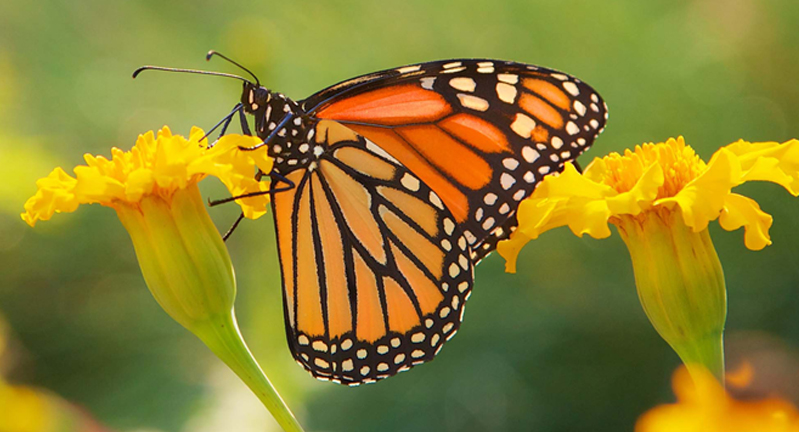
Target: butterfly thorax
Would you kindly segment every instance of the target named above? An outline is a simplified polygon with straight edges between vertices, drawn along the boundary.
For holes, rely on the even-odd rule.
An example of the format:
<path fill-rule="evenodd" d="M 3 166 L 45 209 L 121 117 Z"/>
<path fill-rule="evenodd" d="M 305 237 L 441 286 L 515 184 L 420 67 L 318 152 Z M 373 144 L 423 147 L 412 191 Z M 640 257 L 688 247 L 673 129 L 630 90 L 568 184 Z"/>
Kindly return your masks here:
<path fill-rule="evenodd" d="M 287 173 L 293 169 L 306 167 L 318 158 L 324 150 L 312 140 L 313 136 L 313 122 L 307 121 L 305 114 L 301 107 L 295 102 L 281 93 L 273 92 L 268 89 L 245 84 L 242 96 L 242 103 L 246 112 L 253 115 L 255 120 L 255 134 L 260 138 L 265 140 L 274 133 L 270 140 L 267 150 L 269 156 L 275 159 L 274 170 L 280 173 Z M 281 125 L 286 116 L 291 116 L 289 121 Z"/>

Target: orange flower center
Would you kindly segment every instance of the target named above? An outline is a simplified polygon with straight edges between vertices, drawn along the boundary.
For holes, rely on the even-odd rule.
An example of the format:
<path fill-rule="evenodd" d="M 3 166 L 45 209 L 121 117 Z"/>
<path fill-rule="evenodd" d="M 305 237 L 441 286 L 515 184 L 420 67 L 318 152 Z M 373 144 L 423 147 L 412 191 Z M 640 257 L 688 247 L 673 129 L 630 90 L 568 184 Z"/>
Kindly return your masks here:
<path fill-rule="evenodd" d="M 676 139 L 669 139 L 665 143 L 637 145 L 634 150 L 625 150 L 624 155 L 614 152 L 603 158 L 607 168 L 602 182 L 613 188 L 620 193 L 628 192 L 633 188 L 647 169 L 655 164 L 659 164 L 663 170 L 664 178 L 664 184 L 659 188 L 657 199 L 672 197 L 678 193 L 688 183 L 697 177 L 706 170 L 706 165 L 690 146 L 685 145 L 684 138 L 680 137 Z"/>

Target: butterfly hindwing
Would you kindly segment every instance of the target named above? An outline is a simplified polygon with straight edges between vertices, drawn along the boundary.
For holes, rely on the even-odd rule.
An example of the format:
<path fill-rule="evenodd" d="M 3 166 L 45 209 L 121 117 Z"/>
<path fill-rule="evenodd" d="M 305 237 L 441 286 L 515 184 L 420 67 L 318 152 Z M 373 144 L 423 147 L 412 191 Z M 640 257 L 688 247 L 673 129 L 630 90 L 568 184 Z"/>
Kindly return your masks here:
<path fill-rule="evenodd" d="M 605 125 L 607 111 L 604 103 L 592 88 L 574 77 L 552 70 L 518 63 L 487 60 L 448 60 L 404 67 L 375 73 L 352 79 L 326 89 L 302 102 L 303 109 L 316 118 L 336 120 L 377 144 L 434 190 L 453 215 L 473 249 L 472 258 L 475 263 L 493 250 L 498 239 L 505 238 L 515 226 L 515 213 L 519 202 L 530 194 L 544 175 L 561 171 L 565 162 L 574 159 L 587 149 Z"/>
<path fill-rule="evenodd" d="M 435 192 L 377 144 L 335 121 L 323 120 L 314 125 L 314 144 L 324 149 L 319 158 L 306 168 L 284 174 L 297 187 L 274 196 L 273 204 L 283 278 L 285 316 L 289 345 L 296 360 L 316 377 L 352 385 L 379 380 L 431 359 L 459 328 L 465 302 L 471 291 L 473 269 L 466 237 L 450 211 Z"/>

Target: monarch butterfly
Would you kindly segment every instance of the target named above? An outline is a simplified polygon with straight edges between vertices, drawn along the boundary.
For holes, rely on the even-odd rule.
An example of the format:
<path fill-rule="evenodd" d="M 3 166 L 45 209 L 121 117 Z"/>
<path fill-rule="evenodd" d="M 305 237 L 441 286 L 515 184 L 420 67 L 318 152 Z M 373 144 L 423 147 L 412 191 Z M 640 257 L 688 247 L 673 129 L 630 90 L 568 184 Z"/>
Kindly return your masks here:
<path fill-rule="evenodd" d="M 563 170 L 563 165 L 586 150 L 604 127 L 608 110 L 596 91 L 578 79 L 555 70 L 513 62 L 466 58 L 411 65 L 360 76 L 332 86 L 298 102 L 264 87 L 238 76 L 216 73 L 244 80 L 241 101 L 223 121 L 226 127 L 238 112 L 245 133 L 250 133 L 245 114 L 253 115 L 255 131 L 275 161 L 271 179 L 288 184 L 272 200 L 282 280 L 287 341 L 295 360 L 316 378 L 351 385 L 377 381 L 432 359 L 459 328 L 473 286 L 473 267 L 515 229 L 517 204 L 531 193 L 543 176 Z"/>

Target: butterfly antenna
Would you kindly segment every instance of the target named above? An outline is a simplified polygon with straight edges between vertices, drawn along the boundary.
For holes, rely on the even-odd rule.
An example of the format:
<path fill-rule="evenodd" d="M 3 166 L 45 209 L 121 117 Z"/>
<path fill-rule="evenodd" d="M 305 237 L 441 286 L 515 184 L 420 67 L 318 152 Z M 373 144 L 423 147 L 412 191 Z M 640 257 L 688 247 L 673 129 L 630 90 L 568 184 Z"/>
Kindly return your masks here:
<path fill-rule="evenodd" d="M 148 70 L 152 70 L 172 72 L 187 73 L 206 75 L 227 77 L 237 79 L 252 84 L 249 80 L 237 75 L 219 72 L 190 69 L 176 68 L 172 68 L 147 65 L 149 66 L 143 66 L 135 70 L 132 75 L 134 79 L 142 72 Z"/>
<path fill-rule="evenodd" d="M 255 79 L 255 83 L 256 87 L 260 87 L 260 82 L 257 76 L 252 72 L 248 69 L 237 62 L 222 54 L 214 50 L 210 50 L 206 56 L 206 61 L 210 60 L 213 56 L 217 56 L 240 68 L 241 69 L 246 72 Z"/>

